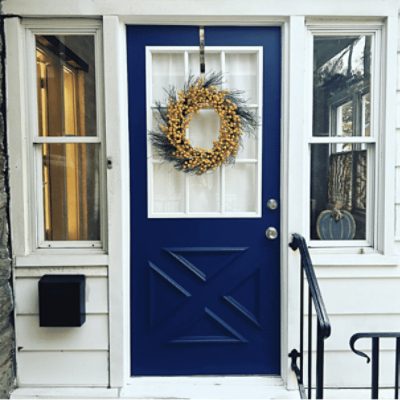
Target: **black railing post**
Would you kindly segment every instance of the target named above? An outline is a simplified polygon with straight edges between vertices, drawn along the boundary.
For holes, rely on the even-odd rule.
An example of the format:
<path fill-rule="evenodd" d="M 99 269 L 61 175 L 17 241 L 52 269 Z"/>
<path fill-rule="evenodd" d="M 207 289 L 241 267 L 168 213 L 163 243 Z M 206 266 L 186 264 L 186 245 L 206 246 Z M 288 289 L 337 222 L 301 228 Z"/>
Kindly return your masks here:
<path fill-rule="evenodd" d="M 317 332 L 317 349 L 316 372 L 317 376 L 316 381 L 316 399 L 323 399 L 324 379 L 324 343 L 323 336 L 320 331 L 322 329 L 318 323 Z"/>
<path fill-rule="evenodd" d="M 308 301 L 308 354 L 308 398 L 311 399 L 312 397 L 312 296 L 311 291 L 309 288 Z"/>
<path fill-rule="evenodd" d="M 379 337 L 373 337 L 372 340 L 372 388 L 371 393 L 372 399 L 378 399 L 379 383 Z"/>
<path fill-rule="evenodd" d="M 312 398 L 313 368 L 312 362 L 313 358 L 312 348 L 313 344 L 313 305 L 316 313 L 317 329 L 317 350 L 317 358 L 315 366 L 316 382 L 316 396 L 319 400 L 323 398 L 324 373 L 324 340 L 330 336 L 331 329 L 329 320 L 321 294 L 317 280 L 305 240 L 301 235 L 293 234 L 293 239 L 289 245 L 294 251 L 299 250 L 301 258 L 300 271 L 300 353 L 295 348 L 290 352 L 289 356 L 292 360 L 291 365 L 292 370 L 295 372 L 299 386 L 300 394 L 302 398 Z M 308 318 L 307 323 L 308 334 L 307 347 L 307 357 L 304 361 L 304 339 L 305 317 L 304 313 L 305 307 L 307 307 Z M 304 387 L 304 364 L 305 360 L 307 364 L 307 392 Z M 306 281 L 308 285 L 308 296 L 305 295 L 304 284 Z M 307 296 L 308 302 L 307 306 L 303 305 Z M 300 368 L 296 361 L 299 359 Z"/>
<path fill-rule="evenodd" d="M 398 399 L 399 397 L 399 381 L 400 353 L 400 339 L 398 336 L 396 339 L 396 344 L 395 367 L 395 399 Z"/>
<path fill-rule="evenodd" d="M 304 351 L 304 278 L 305 278 L 304 274 L 304 270 L 303 266 L 301 266 L 300 271 L 300 383 L 303 384 L 304 382 L 304 361 L 303 357 Z"/>

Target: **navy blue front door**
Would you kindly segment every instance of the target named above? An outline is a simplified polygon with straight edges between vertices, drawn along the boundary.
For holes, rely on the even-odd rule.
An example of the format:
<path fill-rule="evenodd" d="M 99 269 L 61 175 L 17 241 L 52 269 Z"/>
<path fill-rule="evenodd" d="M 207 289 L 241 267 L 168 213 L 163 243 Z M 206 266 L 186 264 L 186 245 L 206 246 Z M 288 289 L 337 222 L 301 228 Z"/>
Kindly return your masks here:
<path fill-rule="evenodd" d="M 146 145 L 146 77 L 145 46 L 198 46 L 198 26 L 128 26 L 127 33 L 129 96 L 131 192 L 131 369 L 132 375 L 257 374 L 280 374 L 280 279 L 279 240 L 266 240 L 265 229 L 270 226 L 280 227 L 279 210 L 270 210 L 265 206 L 269 198 L 279 199 L 280 177 L 280 88 L 281 33 L 278 27 L 205 27 L 206 46 L 263 46 L 263 121 L 261 218 L 148 218 L 147 160 Z"/>

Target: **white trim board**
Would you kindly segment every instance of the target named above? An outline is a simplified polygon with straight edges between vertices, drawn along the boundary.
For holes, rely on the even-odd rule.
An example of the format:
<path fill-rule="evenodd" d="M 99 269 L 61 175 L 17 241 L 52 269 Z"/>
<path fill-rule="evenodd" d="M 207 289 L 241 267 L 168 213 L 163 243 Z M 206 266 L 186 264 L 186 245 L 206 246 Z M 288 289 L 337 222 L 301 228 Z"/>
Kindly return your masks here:
<path fill-rule="evenodd" d="M 212 0 L 203 0 L 200 5 L 197 0 L 186 0 L 174 1 L 156 0 L 144 2 L 143 0 L 120 0 L 116 2 L 110 2 L 106 0 L 82 0 L 70 2 L 49 0 L 38 0 L 34 2 L 27 0 L 5 0 L 3 7 L 4 13 L 32 16 L 74 16 L 78 15 L 85 16 L 113 15 L 122 16 L 132 23 L 154 23 L 158 20 L 166 19 L 175 24 L 178 20 L 189 22 L 207 19 L 219 24 L 223 21 L 231 22 L 235 20 L 243 21 L 242 16 L 261 22 L 266 17 L 280 17 L 290 15 L 343 16 L 363 17 L 372 16 L 387 16 L 397 5 L 396 0 L 385 0 L 377 2 L 376 0 L 349 0 L 342 2 L 339 8 L 336 2 L 317 2 L 313 0 L 304 0 L 298 3 L 291 0 L 282 0 L 278 2 L 274 0 L 248 0 L 244 3 L 240 1 L 222 0 L 216 2 Z M 144 21 L 143 17 L 148 17 Z"/>

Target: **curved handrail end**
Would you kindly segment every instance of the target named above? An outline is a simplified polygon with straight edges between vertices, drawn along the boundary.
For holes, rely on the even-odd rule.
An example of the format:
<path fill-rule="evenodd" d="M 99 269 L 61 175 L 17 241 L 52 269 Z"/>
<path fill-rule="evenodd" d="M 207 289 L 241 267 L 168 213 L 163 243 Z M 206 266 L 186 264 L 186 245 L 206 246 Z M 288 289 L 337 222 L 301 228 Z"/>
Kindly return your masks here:
<path fill-rule="evenodd" d="M 349 343 L 351 350 L 356 354 L 367 359 L 367 363 L 371 362 L 370 361 L 370 357 L 362 351 L 355 349 L 355 342 L 359 339 L 365 337 L 365 335 L 363 334 L 355 334 L 351 336 Z"/>
<path fill-rule="evenodd" d="M 299 234 L 295 233 L 293 234 L 292 235 L 292 239 L 290 243 L 289 242 L 289 247 L 294 251 L 296 251 L 299 247 L 301 242 L 301 238 L 302 238 Z"/>
<path fill-rule="evenodd" d="M 331 334 L 331 326 L 329 321 L 324 321 L 324 322 L 321 326 L 321 328 L 324 339 L 328 338 Z"/>

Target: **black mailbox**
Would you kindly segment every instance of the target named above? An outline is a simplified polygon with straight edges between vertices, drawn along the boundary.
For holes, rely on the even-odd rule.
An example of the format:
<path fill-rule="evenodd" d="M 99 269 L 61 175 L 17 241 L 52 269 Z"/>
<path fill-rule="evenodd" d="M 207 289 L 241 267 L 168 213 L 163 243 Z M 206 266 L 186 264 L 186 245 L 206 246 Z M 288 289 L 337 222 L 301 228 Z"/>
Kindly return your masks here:
<path fill-rule="evenodd" d="M 86 319 L 85 306 L 85 275 L 44 275 L 39 281 L 38 285 L 39 293 L 39 321 L 41 327 L 77 327 L 82 326 Z"/>

